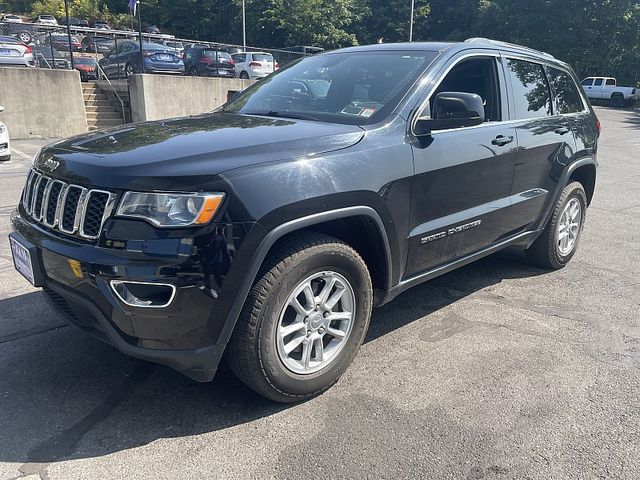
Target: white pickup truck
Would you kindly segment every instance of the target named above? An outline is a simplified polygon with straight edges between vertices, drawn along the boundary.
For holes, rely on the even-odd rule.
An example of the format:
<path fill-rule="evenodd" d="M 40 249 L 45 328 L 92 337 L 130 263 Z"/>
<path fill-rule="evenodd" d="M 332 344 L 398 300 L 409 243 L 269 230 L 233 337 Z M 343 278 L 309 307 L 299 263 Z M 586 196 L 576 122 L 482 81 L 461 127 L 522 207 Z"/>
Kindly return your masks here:
<path fill-rule="evenodd" d="M 624 107 L 632 104 L 640 98 L 640 89 L 629 87 L 624 87 L 618 86 L 615 78 L 607 77 L 587 77 L 581 83 L 583 88 L 588 98 L 592 100 L 606 100 L 610 101 L 611 105 L 615 107 Z"/>

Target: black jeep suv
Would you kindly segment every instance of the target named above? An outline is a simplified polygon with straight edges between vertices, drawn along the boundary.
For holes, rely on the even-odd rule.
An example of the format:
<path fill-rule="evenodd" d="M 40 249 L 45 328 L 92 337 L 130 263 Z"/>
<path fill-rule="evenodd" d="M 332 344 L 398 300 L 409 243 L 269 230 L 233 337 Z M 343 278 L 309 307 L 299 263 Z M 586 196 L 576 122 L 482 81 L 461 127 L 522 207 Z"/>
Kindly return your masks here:
<path fill-rule="evenodd" d="M 197 381 L 211 381 L 224 354 L 239 379 L 264 396 L 285 402 L 301 400 L 322 392 L 336 382 L 354 358 L 367 330 L 372 307 L 384 304 L 408 288 L 508 246 L 520 245 L 535 264 L 552 269 L 562 268 L 576 252 L 586 212 L 594 192 L 599 124 L 570 67 L 543 52 L 483 39 L 474 39 L 461 43 L 410 43 L 355 47 L 305 58 L 256 84 L 212 114 L 139 124 L 73 138 L 49 145 L 37 155 L 12 224 L 11 242 L 16 266 L 34 285 L 43 287 L 48 297 L 73 323 L 131 355 L 173 367 Z"/>

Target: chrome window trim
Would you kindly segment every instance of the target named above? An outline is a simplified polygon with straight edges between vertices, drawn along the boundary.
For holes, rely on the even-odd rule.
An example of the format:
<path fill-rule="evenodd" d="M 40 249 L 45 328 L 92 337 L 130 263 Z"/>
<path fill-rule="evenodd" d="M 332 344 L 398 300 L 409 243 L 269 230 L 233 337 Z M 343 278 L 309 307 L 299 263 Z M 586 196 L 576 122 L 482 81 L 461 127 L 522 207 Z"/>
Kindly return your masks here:
<path fill-rule="evenodd" d="M 420 106 L 416 109 L 413 117 L 411 121 L 410 130 L 411 134 L 415 136 L 415 125 L 421 114 L 428 105 L 432 95 L 448 74 L 454 67 L 463 61 L 473 57 L 489 57 L 500 58 L 501 56 L 499 51 L 477 51 L 471 53 L 463 54 L 455 58 L 455 60 L 443 70 L 443 72 L 436 74 L 438 75 L 437 80 L 429 90 L 424 100 L 420 104 Z M 491 122 L 491 125 L 494 125 L 502 122 Z M 459 129 L 447 129 L 450 130 L 461 130 Z M 471 127 L 462 127 L 466 129 Z M 441 132 L 445 130 L 437 130 Z"/>
<path fill-rule="evenodd" d="M 456 59 L 440 73 L 438 73 L 437 82 L 430 88 L 426 97 L 414 111 L 410 126 L 410 131 L 411 135 L 416 136 L 415 131 L 415 125 L 418 119 L 428 104 L 432 95 L 446 76 L 455 66 L 463 61 L 472 57 L 490 57 L 521 60 L 539 64 L 560 70 L 570 75 L 575 84 L 575 79 L 571 72 L 565 65 L 552 61 L 548 58 L 540 58 L 523 54 L 516 53 L 509 51 L 480 51 L 464 54 L 454 58 Z M 447 133 L 453 131 L 461 131 L 486 127 L 500 126 L 501 125 L 507 126 L 514 125 L 519 123 L 545 119 L 558 118 L 563 118 L 591 113 L 585 100 L 584 92 L 579 84 L 576 84 L 583 105 L 583 110 L 578 112 L 573 112 L 569 114 L 555 114 L 551 116 L 539 117 L 535 117 L 524 119 L 512 119 L 493 122 L 486 122 L 480 125 L 431 131 L 430 135 L 441 133 Z M 509 110 L 509 117 L 511 113 Z"/>

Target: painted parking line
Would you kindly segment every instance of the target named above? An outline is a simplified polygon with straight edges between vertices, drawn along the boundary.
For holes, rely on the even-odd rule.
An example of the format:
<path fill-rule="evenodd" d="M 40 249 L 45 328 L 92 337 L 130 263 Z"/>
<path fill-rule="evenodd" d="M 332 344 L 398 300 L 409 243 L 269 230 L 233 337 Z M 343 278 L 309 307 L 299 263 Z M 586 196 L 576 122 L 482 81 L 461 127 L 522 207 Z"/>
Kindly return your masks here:
<path fill-rule="evenodd" d="M 32 156 L 30 156 L 23 152 L 17 149 L 13 146 L 11 146 L 11 150 L 13 154 L 14 153 L 22 157 L 27 160 L 32 160 Z"/>

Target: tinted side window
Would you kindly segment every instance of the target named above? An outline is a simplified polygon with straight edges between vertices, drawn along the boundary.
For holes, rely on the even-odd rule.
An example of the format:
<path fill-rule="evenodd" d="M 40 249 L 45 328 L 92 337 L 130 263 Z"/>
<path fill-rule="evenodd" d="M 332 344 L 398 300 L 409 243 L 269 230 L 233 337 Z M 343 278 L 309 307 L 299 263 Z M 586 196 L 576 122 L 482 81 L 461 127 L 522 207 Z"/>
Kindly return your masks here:
<path fill-rule="evenodd" d="M 543 117 L 552 115 L 551 97 L 548 83 L 542 65 L 525 61 L 508 59 L 506 70 L 511 82 L 514 96 L 515 114 L 515 119 L 523 119 Z"/>
<path fill-rule="evenodd" d="M 564 114 L 579 112 L 584 109 L 580 95 L 571 75 L 555 68 L 549 68 L 549 78 L 555 97 L 557 113 Z"/>
<path fill-rule="evenodd" d="M 584 80 L 583 79 L 582 84 L 584 86 L 591 86 L 593 83 L 593 78 L 588 78 Z"/>
<path fill-rule="evenodd" d="M 595 80 L 594 85 L 595 86 L 601 86 L 603 82 L 603 79 L 601 78 L 599 78 Z"/>
<path fill-rule="evenodd" d="M 616 84 L 615 80 L 613 79 L 607 79 L 606 81 L 606 85 L 609 86 L 615 86 Z"/>

